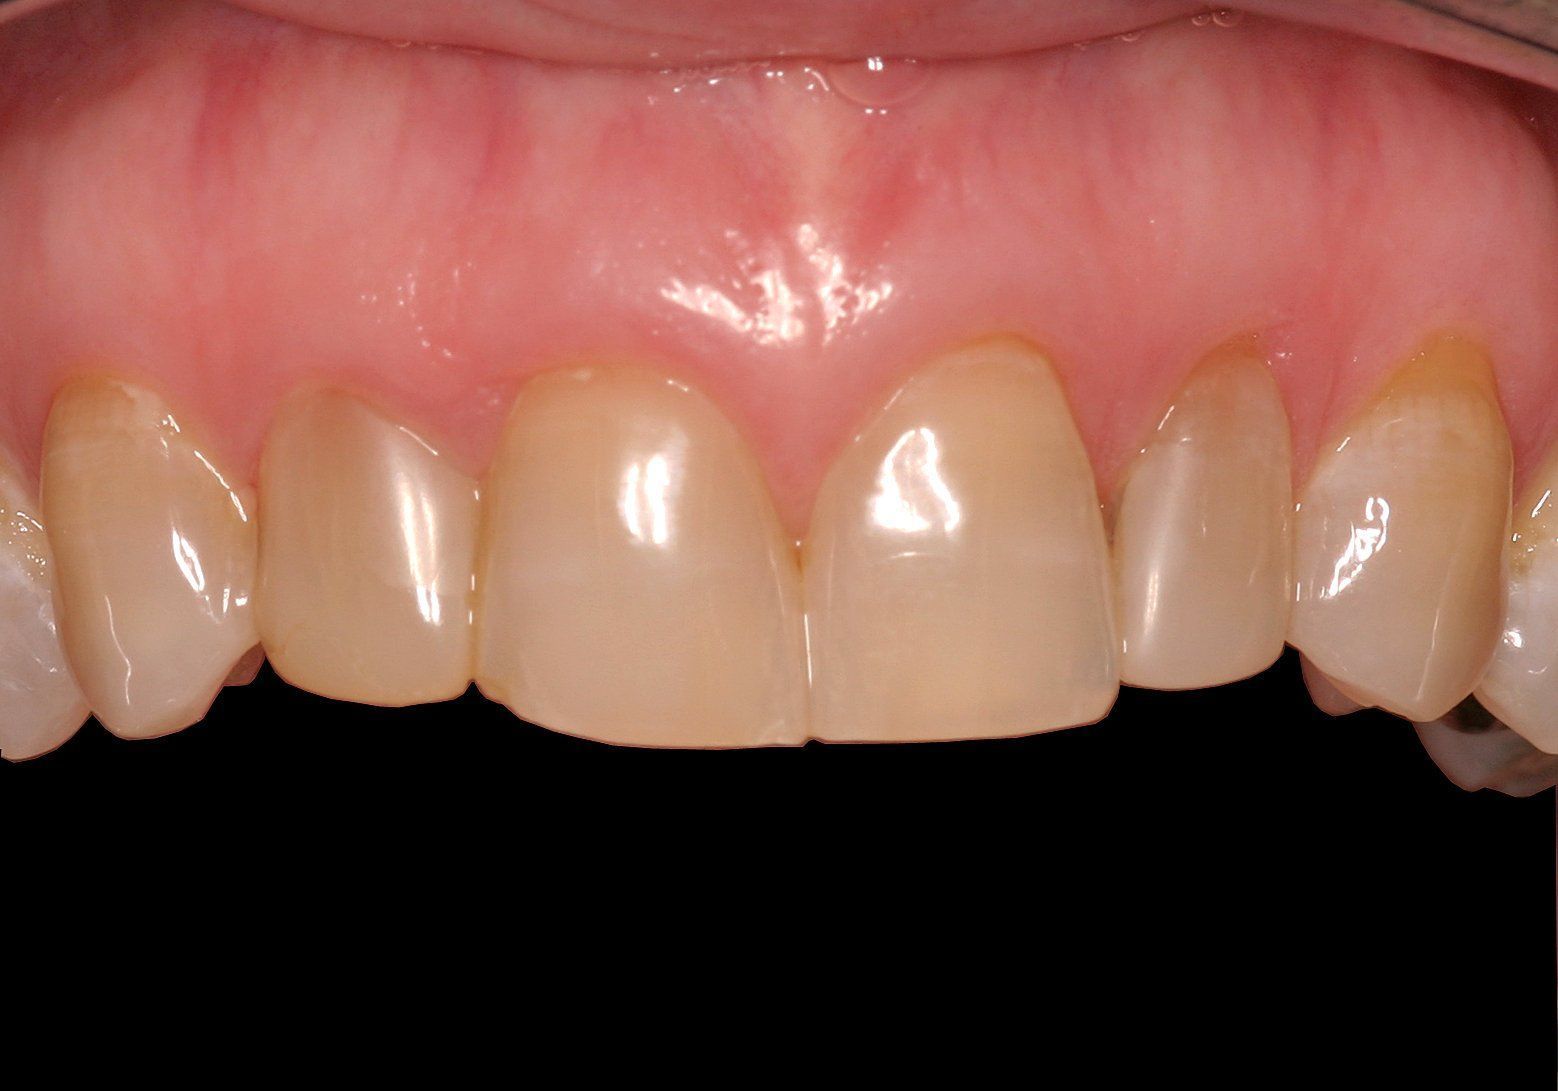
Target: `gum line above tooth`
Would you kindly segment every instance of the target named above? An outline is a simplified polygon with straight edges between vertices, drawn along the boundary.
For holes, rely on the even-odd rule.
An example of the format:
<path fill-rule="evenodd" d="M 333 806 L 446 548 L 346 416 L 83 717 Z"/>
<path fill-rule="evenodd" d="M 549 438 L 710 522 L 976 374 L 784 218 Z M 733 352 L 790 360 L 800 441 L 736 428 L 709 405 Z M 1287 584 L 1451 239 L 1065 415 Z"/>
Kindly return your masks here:
<path fill-rule="evenodd" d="M 1295 526 L 1296 587 L 1289 640 L 1349 695 L 1419 722 L 1437 719 L 1472 691 L 1493 653 L 1501 617 L 1501 555 L 1508 517 L 1512 456 L 1487 362 L 1466 342 L 1444 337 L 1415 357 L 1322 456 L 1303 493 Z"/>
<path fill-rule="evenodd" d="M 453 698 L 470 682 L 532 722 L 597 739 L 641 745 L 742 746 L 824 739 L 884 741 L 1014 735 L 1090 722 L 1106 715 L 1121 681 L 1172 689 L 1218 684 L 1263 670 L 1288 638 L 1303 651 L 1310 691 L 1336 714 L 1372 703 L 1419 720 L 1434 720 L 1471 691 L 1496 642 L 1511 454 L 1486 363 L 1466 342 L 1440 338 L 1402 370 L 1317 465 L 1291 528 L 1286 413 L 1261 359 L 1243 349 L 1219 352 L 1194 372 L 1125 479 L 1110 550 L 1088 460 L 1058 381 L 1043 355 L 1016 340 L 992 340 L 944 355 L 910 379 L 837 458 L 820 491 L 801 556 L 782 531 L 754 456 L 730 422 L 698 392 L 631 365 L 575 368 L 542 375 L 522 387 L 485 485 L 479 489 L 421 438 L 343 392 L 298 393 L 278 411 L 261 461 L 261 509 L 157 396 L 121 381 L 89 376 L 61 390 L 45 431 L 41 521 L 0 466 L 0 744 L 9 758 L 53 748 L 79 724 L 87 702 L 116 734 L 150 737 L 198 721 L 222 684 L 243 684 L 267 654 L 283 678 L 327 696 L 385 705 Z M 1510 570 L 1505 640 L 1479 693 L 1499 716 L 1550 747 L 1558 718 L 1558 548 L 1546 491 L 1558 476 L 1558 456 L 1528 494 Z M 43 524 L 53 546 L 59 641 L 54 636 Z"/>
<path fill-rule="evenodd" d="M 1288 626 L 1291 481 L 1287 418 L 1277 387 L 1261 358 L 1236 349 L 1211 358 L 1198 369 L 1162 420 L 1131 471 L 1117 509 L 1114 548 L 1116 591 L 1120 606 L 1123 682 L 1158 689 L 1191 689 L 1231 682 L 1263 671 L 1281 655 Z"/>
<path fill-rule="evenodd" d="M 38 516 L 39 508 L 28 497 L 19 475 L 4 457 L 0 455 L 0 756 L 13 761 L 35 757 L 53 750 L 73 735 L 88 715 L 88 707 L 67 666 L 55 623 L 52 586 L 53 568 L 51 549 Z"/>
<path fill-rule="evenodd" d="M 1043 358 L 1021 346 L 1000 341 L 956 352 L 915 377 L 838 459 L 820 491 L 803 555 L 811 648 L 813 733 L 824 740 L 902 740 L 1014 735 L 1093 722 L 1108 714 L 1118 687 L 1107 549 L 1091 468 L 1057 380 Z"/>
<path fill-rule="evenodd" d="M 94 377 L 74 381 L 58 394 L 45 431 L 41 495 L 46 524 L 57 562 L 57 585 L 63 642 L 78 682 L 98 719 L 116 735 L 150 738 L 200 721 L 233 667 L 258 640 L 250 609 L 256 550 L 252 497 L 222 474 L 213 456 L 155 394 L 116 380 Z"/>
<path fill-rule="evenodd" d="M 291 684 L 332 698 L 383 705 L 404 705 L 451 699 L 466 690 L 472 673 L 471 620 L 478 514 L 476 482 L 448 465 L 428 443 L 347 395 L 327 390 L 297 395 L 281 408 L 267 440 L 260 472 L 260 561 L 257 611 L 259 632 L 274 669 Z"/>

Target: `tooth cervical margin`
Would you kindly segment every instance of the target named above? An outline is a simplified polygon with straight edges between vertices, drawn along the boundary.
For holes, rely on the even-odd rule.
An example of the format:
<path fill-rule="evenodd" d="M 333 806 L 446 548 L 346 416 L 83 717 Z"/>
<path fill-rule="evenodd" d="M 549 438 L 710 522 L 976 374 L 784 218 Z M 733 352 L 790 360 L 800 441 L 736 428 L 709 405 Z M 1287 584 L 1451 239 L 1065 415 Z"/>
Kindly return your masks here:
<path fill-rule="evenodd" d="M 1166 690 L 1199 688 L 1230 682 L 1261 672 L 1280 656 L 1286 637 L 1290 598 L 1291 463 L 1286 414 L 1277 388 L 1262 360 L 1239 349 L 1212 357 L 1199 368 L 1163 418 L 1131 471 L 1116 513 L 1114 555 L 1122 644 L 1121 672 L 1124 683 Z"/>
<path fill-rule="evenodd" d="M 41 500 L 55 558 L 60 627 L 69 662 L 92 710 L 106 727 L 125 738 L 166 734 L 200 720 L 235 665 L 258 640 L 249 606 L 256 557 L 252 504 L 216 467 L 210 449 L 201 446 L 155 394 L 119 381 L 95 377 L 74 381 L 58 393 L 45 430 Z"/>
<path fill-rule="evenodd" d="M 1502 639 L 1475 696 L 1500 719 L 1543 751 L 1558 753 L 1558 510 L 1554 509 L 1558 496 L 1558 451 L 1553 452 L 1532 478 L 1515 508 L 1506 572 L 1507 599 Z"/>
<path fill-rule="evenodd" d="M 38 506 L 29 499 L 19 476 L 0 455 L 0 757 L 15 761 L 43 755 L 67 741 L 88 715 L 88 709 L 67 666 L 56 629 L 52 588 L 52 559 L 49 545 L 38 517 Z"/>
<path fill-rule="evenodd" d="M 1321 458 L 1303 494 L 1295 529 L 1296 588 L 1289 640 L 1350 695 L 1419 722 L 1437 719 L 1473 690 L 1493 651 L 1502 615 L 1500 562 L 1509 510 L 1511 451 L 1487 362 L 1467 341 L 1442 337 L 1412 359 Z"/>
<path fill-rule="evenodd" d="M 757 464 L 733 426 L 702 396 L 654 374 L 629 367 L 591 367 L 546 374 L 527 383 L 518 397 L 484 491 L 478 582 L 477 682 L 484 693 L 533 723 L 593 739 L 645 745 L 716 747 L 805 741 L 804 636 L 795 548 L 782 531 Z"/>
<path fill-rule="evenodd" d="M 451 699 L 467 689 L 472 669 L 471 607 L 478 517 L 477 484 L 449 464 L 426 442 L 346 394 L 326 389 L 296 395 L 282 406 L 267 438 L 260 474 L 260 559 L 257 622 L 267 655 L 277 673 L 295 686 L 336 699 L 379 705 L 405 705 Z"/>
<path fill-rule="evenodd" d="M 1107 714 L 1118 688 L 1108 555 L 1093 475 L 1061 389 L 1045 359 L 1025 345 L 1003 340 L 983 343 L 949 355 L 910 381 L 835 462 L 819 494 L 803 555 L 813 675 L 813 733 L 832 740 L 908 740 L 1008 736 L 1093 722 Z"/>

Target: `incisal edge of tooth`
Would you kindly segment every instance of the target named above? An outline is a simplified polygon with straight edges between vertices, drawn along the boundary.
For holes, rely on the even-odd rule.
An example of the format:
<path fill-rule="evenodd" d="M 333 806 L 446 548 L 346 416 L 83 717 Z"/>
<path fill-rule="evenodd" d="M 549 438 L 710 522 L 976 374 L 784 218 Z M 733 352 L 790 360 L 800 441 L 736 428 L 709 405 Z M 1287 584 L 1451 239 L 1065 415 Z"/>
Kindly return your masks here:
<path fill-rule="evenodd" d="M 484 491 L 478 582 L 476 681 L 484 693 L 533 723 L 593 739 L 631 744 L 710 747 L 802 742 L 805 738 L 804 635 L 795 547 L 783 534 L 756 461 L 735 429 L 705 398 L 677 383 L 630 366 L 573 368 L 540 376 L 520 391 Z"/>
<path fill-rule="evenodd" d="M 1361 710 L 1366 707 L 1339 689 L 1333 680 L 1317 667 L 1305 656 L 1300 655 L 1301 672 L 1304 683 L 1312 702 L 1319 711 L 1333 718 L 1346 716 Z"/>
<path fill-rule="evenodd" d="M 1289 640 L 1351 696 L 1418 722 L 1437 719 L 1471 692 L 1486 666 L 1497 641 L 1502 610 L 1501 557 L 1509 513 L 1511 450 L 1486 359 L 1468 341 L 1444 336 L 1412 358 L 1318 462 L 1297 510 L 1295 534 L 1295 599 Z"/>
<path fill-rule="evenodd" d="M 951 353 L 911 379 L 834 463 L 820 491 L 803 553 L 813 674 L 812 733 L 830 740 L 914 740 L 1009 736 L 1094 722 L 1106 715 L 1119 689 L 1109 559 L 1095 483 L 1062 389 L 1044 358 L 1025 344 L 999 339 Z"/>
<path fill-rule="evenodd" d="M 472 586 L 479 515 L 476 482 L 447 463 L 432 446 L 349 395 L 332 389 L 296 394 L 281 407 L 267 437 L 260 470 L 260 558 L 256 614 L 260 635 L 273 669 L 290 684 L 332 698 L 377 705 L 405 705 L 451 699 L 466 690 L 472 673 Z"/>
<path fill-rule="evenodd" d="M 67 664 L 56 628 L 52 589 L 53 563 L 49 544 L 38 516 L 39 507 L 30 500 L 19 474 L 4 456 L 0 454 L 0 756 L 15 761 L 40 756 L 60 746 L 71 737 L 90 713 Z"/>
<path fill-rule="evenodd" d="M 1515 797 L 1528 797 L 1553 786 L 1558 780 L 1558 757 L 1539 750 L 1473 699 L 1469 699 L 1436 721 L 1415 725 L 1422 745 L 1439 768 L 1453 783 L 1467 791 L 1490 789 Z"/>
<path fill-rule="evenodd" d="M 1173 403 L 1129 473 L 1116 513 L 1113 549 L 1122 644 L 1121 675 L 1124 683 L 1165 690 L 1199 688 L 1227 683 L 1259 673 L 1280 657 L 1286 637 L 1291 593 L 1290 564 L 1291 461 L 1286 413 L 1277 387 L 1263 361 L 1242 348 L 1215 355 L 1199 366 Z"/>
<path fill-rule="evenodd" d="M 216 467 L 214 457 L 154 393 L 115 379 L 91 377 L 70 382 L 56 397 L 45 432 L 41 499 L 55 559 L 61 636 L 74 674 L 94 713 L 109 730 L 124 737 L 150 737 L 174 731 L 200 720 L 235 665 L 258 640 L 249 605 L 255 567 L 253 501 Z"/>
<path fill-rule="evenodd" d="M 1558 451 L 1552 452 L 1531 479 L 1516 506 L 1506 566 L 1506 604 L 1502 638 L 1476 694 L 1478 700 L 1504 722 L 1544 752 L 1558 754 L 1558 512 L 1555 508 L 1555 491 L 1558 487 Z"/>

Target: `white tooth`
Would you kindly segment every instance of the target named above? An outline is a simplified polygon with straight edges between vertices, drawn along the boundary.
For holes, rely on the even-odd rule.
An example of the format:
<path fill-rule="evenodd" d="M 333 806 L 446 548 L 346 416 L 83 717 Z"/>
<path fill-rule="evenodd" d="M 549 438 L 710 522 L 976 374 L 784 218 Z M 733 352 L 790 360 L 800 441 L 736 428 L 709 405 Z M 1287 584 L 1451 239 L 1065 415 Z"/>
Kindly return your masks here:
<path fill-rule="evenodd" d="M 52 597 L 52 555 L 34 502 L 29 499 L 18 474 L 5 458 L 0 456 L 0 756 L 17 761 L 45 754 L 67 741 L 87 717 L 88 708 L 66 664 L 56 629 Z"/>

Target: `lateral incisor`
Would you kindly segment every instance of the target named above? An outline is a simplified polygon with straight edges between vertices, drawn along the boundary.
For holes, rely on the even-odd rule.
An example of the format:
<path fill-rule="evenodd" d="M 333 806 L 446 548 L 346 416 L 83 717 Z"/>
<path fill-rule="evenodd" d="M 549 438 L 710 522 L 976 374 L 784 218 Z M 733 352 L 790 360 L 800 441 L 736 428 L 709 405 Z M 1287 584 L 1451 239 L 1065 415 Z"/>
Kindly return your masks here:
<path fill-rule="evenodd" d="M 521 389 L 483 492 L 483 526 L 478 564 L 477 682 L 484 693 L 533 723 L 593 739 L 644 745 L 710 747 L 803 742 L 806 736 L 803 626 L 795 545 L 784 536 L 757 463 L 736 430 L 704 397 L 673 381 L 630 366 L 572 368 L 540 376 Z"/>
<path fill-rule="evenodd" d="M 45 430 L 40 501 L 56 561 L 60 631 L 74 674 L 95 715 L 115 734 L 150 738 L 200 721 L 234 665 L 258 641 L 250 607 L 256 552 L 252 498 L 219 470 L 215 457 L 152 392 L 111 378 L 92 376 L 75 380 L 58 392 Z"/>
<path fill-rule="evenodd" d="M 274 669 L 291 684 L 333 698 L 378 705 L 405 705 L 451 699 L 467 689 L 472 672 L 471 623 L 478 507 L 476 482 L 448 464 L 430 444 L 347 394 L 332 389 L 301 392 L 282 406 L 268 436 L 260 471 L 260 570 L 256 612 L 260 634 Z"/>
<path fill-rule="evenodd" d="M 1160 422 L 1129 475 L 1117 510 L 1113 544 L 1122 637 L 1122 681 L 1156 689 L 1190 689 L 1227 683 L 1259 673 L 1280 657 L 1285 642 L 1291 596 L 1290 569 L 1291 461 L 1287 419 L 1279 391 L 1263 361 L 1246 349 L 1218 352 L 1198 367 Z"/>
<path fill-rule="evenodd" d="M 812 724 L 816 737 L 834 740 L 911 740 L 1009 736 L 1094 722 L 1106 715 L 1119 688 L 1108 554 L 1094 479 L 1062 390 L 1045 358 L 1025 344 L 1002 338 L 948 354 L 911 379 L 833 464 L 819 494 L 803 555 L 813 673 Z"/>
<path fill-rule="evenodd" d="M 1438 719 L 1468 695 L 1481 677 L 1497 640 L 1502 615 L 1501 560 L 1509 515 L 1512 454 L 1487 360 L 1470 341 L 1446 336 L 1435 339 L 1412 358 L 1324 452 L 1303 492 L 1295 523 L 1295 600 L 1288 640 L 1350 696 L 1419 722 Z"/>

